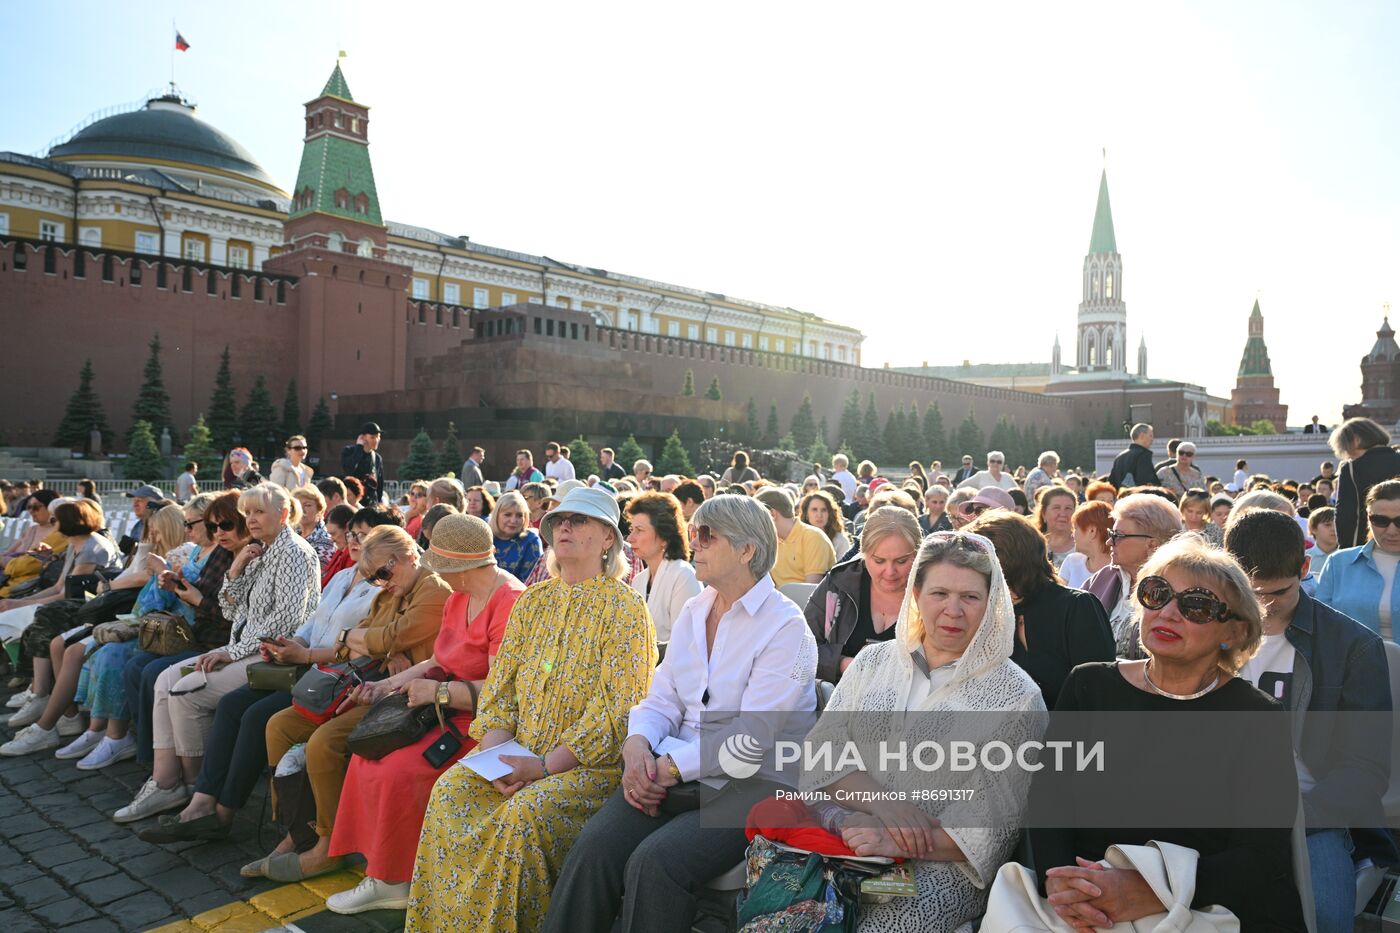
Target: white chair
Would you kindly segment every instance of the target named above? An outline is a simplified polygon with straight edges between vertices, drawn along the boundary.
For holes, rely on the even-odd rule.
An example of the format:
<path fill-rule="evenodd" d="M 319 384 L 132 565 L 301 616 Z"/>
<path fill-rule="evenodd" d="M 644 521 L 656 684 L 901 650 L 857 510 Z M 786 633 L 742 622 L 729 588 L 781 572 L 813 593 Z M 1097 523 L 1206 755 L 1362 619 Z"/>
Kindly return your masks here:
<path fill-rule="evenodd" d="M 795 603 L 800 608 L 805 608 L 812 594 L 817 588 L 818 584 L 806 583 L 787 583 L 779 587 L 779 592 Z"/>

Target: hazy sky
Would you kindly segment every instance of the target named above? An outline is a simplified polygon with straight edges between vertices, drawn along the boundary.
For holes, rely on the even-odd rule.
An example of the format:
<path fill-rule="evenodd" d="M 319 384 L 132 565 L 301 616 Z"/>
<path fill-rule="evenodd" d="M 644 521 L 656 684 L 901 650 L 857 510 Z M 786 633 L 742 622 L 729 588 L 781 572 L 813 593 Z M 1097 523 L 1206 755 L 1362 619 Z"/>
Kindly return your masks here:
<path fill-rule="evenodd" d="M 247 3 L 237 8 L 172 2 L 31 4 L 8 0 L 0 46 L 12 83 L 0 117 L 0 148 L 34 153 L 96 109 L 137 99 L 169 78 L 172 15 L 193 48 L 177 58 L 177 81 L 207 119 L 241 141 L 286 188 L 295 181 L 304 103 L 320 90 L 342 47 L 351 91 L 371 108 L 371 148 L 384 216 L 491 244 L 811 311 L 864 329 L 866 365 L 1047 360 L 1057 331 L 1071 363 L 1082 268 L 1105 147 L 1132 349 L 1146 334 L 1151 376 L 1186 379 L 1228 396 L 1245 341 L 1249 307 L 1260 298 L 1274 370 L 1294 425 L 1316 412 L 1332 423 L 1359 394 L 1359 358 L 1370 348 L 1386 301 L 1400 309 L 1400 55 L 1400 3 L 1000 4 L 713 4 Z"/>

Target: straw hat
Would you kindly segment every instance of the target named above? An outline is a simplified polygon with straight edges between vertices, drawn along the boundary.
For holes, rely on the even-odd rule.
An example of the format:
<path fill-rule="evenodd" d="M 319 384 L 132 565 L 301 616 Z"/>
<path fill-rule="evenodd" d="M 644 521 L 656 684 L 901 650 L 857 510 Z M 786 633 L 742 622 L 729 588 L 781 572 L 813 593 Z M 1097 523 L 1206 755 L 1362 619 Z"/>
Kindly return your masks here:
<path fill-rule="evenodd" d="M 496 564 L 493 537 L 489 525 L 479 517 L 463 514 L 449 514 L 440 520 L 433 529 L 429 547 L 422 559 L 422 564 L 436 573 L 455 573 Z"/>

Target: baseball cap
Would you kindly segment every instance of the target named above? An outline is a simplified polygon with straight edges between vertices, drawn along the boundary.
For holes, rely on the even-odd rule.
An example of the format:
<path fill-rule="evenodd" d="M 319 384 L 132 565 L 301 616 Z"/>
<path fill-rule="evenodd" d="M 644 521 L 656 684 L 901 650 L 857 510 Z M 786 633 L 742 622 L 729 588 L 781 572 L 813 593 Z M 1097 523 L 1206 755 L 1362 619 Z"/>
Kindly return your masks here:
<path fill-rule="evenodd" d="M 360 434 L 378 435 L 382 434 L 382 430 L 378 424 L 372 421 L 364 423 L 360 429 Z"/>
<path fill-rule="evenodd" d="M 149 484 L 143 484 L 135 489 L 124 494 L 127 498 L 139 498 L 157 500 L 162 500 L 166 498 L 163 492 L 156 486 Z"/>

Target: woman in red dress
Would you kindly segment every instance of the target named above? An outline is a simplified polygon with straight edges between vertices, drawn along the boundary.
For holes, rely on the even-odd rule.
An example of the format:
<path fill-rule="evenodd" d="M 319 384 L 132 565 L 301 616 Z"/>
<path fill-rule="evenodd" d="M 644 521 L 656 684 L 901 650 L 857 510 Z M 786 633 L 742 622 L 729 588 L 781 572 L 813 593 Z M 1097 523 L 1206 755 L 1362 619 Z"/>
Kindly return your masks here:
<path fill-rule="evenodd" d="M 442 624 L 431 658 L 388 679 L 363 685 L 353 699 L 366 704 L 395 691 L 406 693 L 411 707 L 439 703 L 444 715 L 463 737 L 460 750 L 440 767 L 430 764 L 422 754 L 442 733 L 435 725 L 422 740 L 373 761 L 352 755 L 329 849 L 333 857 L 358 851 L 367 858 L 366 877 L 356 888 L 328 897 L 327 908 L 345 915 L 376 909 L 406 909 L 422 821 L 434 783 L 447 768 L 476 745 L 466 737 L 475 702 L 502 639 L 511 610 L 525 585 L 496 565 L 492 533 L 485 521 L 470 515 L 449 515 L 436 524 L 423 564 L 439 574 L 455 591 L 446 602 Z"/>

